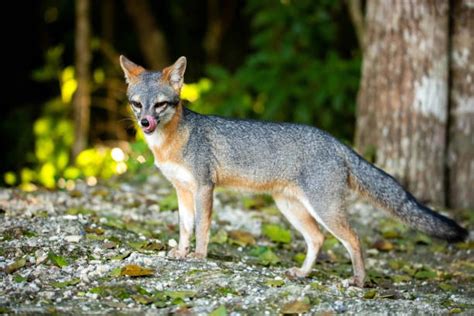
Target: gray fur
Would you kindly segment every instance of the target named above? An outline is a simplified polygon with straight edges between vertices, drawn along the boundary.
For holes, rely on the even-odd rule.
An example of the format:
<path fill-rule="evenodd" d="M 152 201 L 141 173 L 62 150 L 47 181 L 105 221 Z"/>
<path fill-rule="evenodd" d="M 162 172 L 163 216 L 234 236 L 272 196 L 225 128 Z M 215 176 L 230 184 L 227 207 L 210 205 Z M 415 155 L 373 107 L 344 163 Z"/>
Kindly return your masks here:
<path fill-rule="evenodd" d="M 243 178 L 264 183 L 278 179 L 299 184 L 311 199 L 316 202 L 317 211 L 328 212 L 331 208 L 320 203 L 326 201 L 330 203 L 344 198 L 346 191 L 350 189 L 348 179 L 353 179 L 356 184 L 353 188 L 365 193 L 378 205 L 389 211 L 406 223 L 428 234 L 451 241 L 463 240 L 467 232 L 453 221 L 433 211 L 419 202 L 392 177 L 366 161 L 352 150 L 325 132 L 313 127 L 287 123 L 278 123 L 244 120 L 236 120 L 213 116 L 205 116 L 185 109 L 181 128 L 188 129 L 191 135 L 184 151 L 184 159 L 202 184 L 218 184 L 219 170 L 223 170 Z"/>

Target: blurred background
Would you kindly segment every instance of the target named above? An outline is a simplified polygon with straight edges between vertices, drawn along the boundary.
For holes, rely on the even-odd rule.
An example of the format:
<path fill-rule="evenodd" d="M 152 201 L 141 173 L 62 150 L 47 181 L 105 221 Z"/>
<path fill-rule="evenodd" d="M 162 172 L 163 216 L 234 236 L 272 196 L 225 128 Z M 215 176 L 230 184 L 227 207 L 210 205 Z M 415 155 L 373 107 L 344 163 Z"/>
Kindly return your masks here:
<path fill-rule="evenodd" d="M 146 149 L 136 135 L 125 98 L 126 85 L 118 61 L 119 54 L 124 54 L 132 60 L 150 69 L 160 69 L 171 64 L 182 54 L 188 58 L 183 96 L 196 111 L 236 117 L 298 122 L 320 126 L 348 142 L 353 138 L 355 100 L 358 84 L 361 58 L 354 32 L 344 3 L 337 1 L 298 1 L 290 3 L 274 1 L 223 1 L 121 1 L 107 0 L 90 2 L 90 8 L 79 17 L 73 0 L 15 2 L 15 12 L 25 12 L 20 20 L 12 16 L 3 21 L 7 36 L 6 45 L 8 82 L 2 98 L 1 133 L 5 154 L 2 159 L 1 174 L 12 170 L 16 176 L 1 177 L 9 184 L 38 183 L 53 188 L 59 178 L 68 179 L 83 176 L 107 177 L 127 169 L 114 164 L 111 156 L 110 166 L 105 162 L 92 171 L 92 166 L 102 161 L 96 156 L 103 150 L 107 161 L 107 149 L 117 147 L 127 152 L 129 142 L 136 149 Z M 86 146 L 75 153 L 76 161 L 71 156 L 75 142 L 74 97 L 78 84 L 78 66 L 85 63 L 80 57 L 87 59 L 90 101 L 90 123 L 86 135 Z M 77 42 L 82 35 L 88 44 L 76 58 Z M 78 19 L 85 19 L 87 25 L 78 30 Z"/>
<path fill-rule="evenodd" d="M 376 92 L 393 89 L 386 81 L 396 86 L 408 81 L 415 90 L 418 71 L 403 68 L 403 63 L 410 64 L 410 60 L 402 58 L 393 66 L 389 60 L 377 59 L 377 54 L 368 56 L 361 76 L 363 51 L 372 44 L 382 45 L 385 40 L 397 44 L 394 34 L 403 34 L 403 30 L 380 24 L 387 17 L 406 17 L 404 5 L 391 7 L 387 1 L 285 0 L 201 0 L 197 1 L 107 0 L 45 0 L 13 2 L 2 20 L 5 82 L 1 99 L 2 111 L 0 118 L 1 140 L 4 153 L 1 160 L 0 172 L 3 185 L 17 186 L 29 192 L 40 187 L 73 189 L 75 180 L 82 179 L 90 185 L 119 174 L 147 177 L 144 171 L 153 164 L 141 134 L 136 132 L 125 97 L 126 87 L 117 57 L 121 54 L 150 69 L 162 69 L 183 55 L 189 59 L 182 96 L 195 111 L 234 117 L 296 122 L 316 126 L 329 132 L 347 144 L 355 140 L 359 150 L 365 157 L 394 173 L 406 186 L 417 191 L 426 201 L 449 205 L 449 165 L 443 155 L 434 173 L 425 168 L 419 172 L 438 175 L 441 186 L 433 192 L 426 188 L 429 179 L 424 180 L 424 188 L 416 188 L 420 176 L 407 174 L 407 166 L 392 166 L 386 159 L 387 153 L 380 149 L 388 142 L 396 143 L 402 141 L 396 132 L 403 127 L 400 122 L 368 117 L 379 109 L 370 107 L 371 102 L 380 104 L 380 109 L 410 114 L 410 109 L 367 97 L 367 91 Z M 445 8 L 432 1 L 415 4 L 428 10 L 424 15 L 432 25 L 445 25 L 446 43 L 450 41 L 454 15 L 462 13 L 463 0 Z M 450 130 L 447 122 L 435 143 L 444 155 L 449 145 Z M 374 139 L 374 135 L 383 135 L 380 122 L 392 123 L 394 132 L 384 139 Z M 397 50 L 385 51 L 385 58 L 391 53 L 410 57 L 410 50 L 399 45 Z M 472 198 L 464 196 L 457 199 L 465 201 L 454 205 L 464 207 L 472 205 Z M 414 76 L 389 76 L 394 69 L 399 69 Z M 472 184 L 473 166 L 467 167 L 469 176 L 463 183 Z M 391 153 L 397 160 L 411 153 L 404 149 L 400 155 Z M 413 159 L 430 159 L 431 146 L 426 154 Z M 445 79 L 447 92 L 449 65 L 446 61 Z M 447 98 L 443 116 L 448 116 L 449 103 Z M 471 9 L 469 15 L 460 19 L 470 25 Z M 426 107 L 436 107 L 428 95 Z M 472 150 L 463 161 L 472 162 Z M 408 135 L 415 131 L 417 127 L 411 123 Z M 413 148 L 424 148 L 416 140 Z M 438 128 L 436 121 L 425 126 Z M 421 30 L 423 37 L 435 36 Z M 356 122 L 356 101 L 360 103 Z M 393 68 L 380 69 L 384 63 Z M 383 76 L 385 85 L 377 85 Z M 361 77 L 363 90 L 358 93 Z M 393 100 L 389 92 L 385 100 Z M 414 14 L 414 21 L 422 23 Z"/>

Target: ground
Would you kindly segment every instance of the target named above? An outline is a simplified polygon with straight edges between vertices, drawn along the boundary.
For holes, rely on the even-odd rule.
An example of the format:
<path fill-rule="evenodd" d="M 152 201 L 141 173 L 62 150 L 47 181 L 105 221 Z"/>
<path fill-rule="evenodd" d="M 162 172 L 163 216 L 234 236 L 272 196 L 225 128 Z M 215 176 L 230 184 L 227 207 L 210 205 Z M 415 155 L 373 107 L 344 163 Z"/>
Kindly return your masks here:
<path fill-rule="evenodd" d="M 175 246 L 178 238 L 178 220 L 175 195 L 168 184 L 154 171 L 151 176 L 137 180 L 124 177 L 90 186 L 78 181 L 74 189 L 53 191 L 41 190 L 29 193 L 13 189 L 0 188 L 0 313 L 43 314 L 170 314 L 209 314 L 215 315 L 294 314 L 382 314 L 399 315 L 474 313 L 474 263 L 472 234 L 468 242 L 453 244 L 433 239 L 409 229 L 379 210 L 362 201 L 350 198 L 349 214 L 363 242 L 369 279 L 366 289 L 349 286 L 346 281 L 352 274 L 348 256 L 342 245 L 328 234 L 317 263 L 308 279 L 289 280 L 285 273 L 288 268 L 300 264 L 304 258 L 305 245 L 300 235 L 282 218 L 268 197 L 244 195 L 222 190 L 216 191 L 209 259 L 205 261 L 179 261 L 168 258 L 165 253 Z M 448 212 L 470 230 L 474 226 L 472 210 L 458 210 Z"/>

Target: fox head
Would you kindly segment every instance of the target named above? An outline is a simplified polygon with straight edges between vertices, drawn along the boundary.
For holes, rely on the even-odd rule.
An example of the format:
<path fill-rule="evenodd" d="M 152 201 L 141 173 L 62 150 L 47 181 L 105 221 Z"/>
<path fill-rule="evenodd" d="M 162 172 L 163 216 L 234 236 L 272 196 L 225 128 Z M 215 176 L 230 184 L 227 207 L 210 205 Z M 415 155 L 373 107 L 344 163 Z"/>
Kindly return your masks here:
<path fill-rule="evenodd" d="M 160 125 L 163 126 L 172 119 L 177 110 L 180 105 L 180 91 L 183 84 L 184 74 L 186 67 L 186 57 L 179 57 L 174 64 L 160 71 L 149 71 L 127 59 L 124 55 L 120 55 L 120 64 L 124 72 L 126 81 L 128 83 L 127 96 L 131 107 L 140 126 L 146 134 L 152 134 Z"/>

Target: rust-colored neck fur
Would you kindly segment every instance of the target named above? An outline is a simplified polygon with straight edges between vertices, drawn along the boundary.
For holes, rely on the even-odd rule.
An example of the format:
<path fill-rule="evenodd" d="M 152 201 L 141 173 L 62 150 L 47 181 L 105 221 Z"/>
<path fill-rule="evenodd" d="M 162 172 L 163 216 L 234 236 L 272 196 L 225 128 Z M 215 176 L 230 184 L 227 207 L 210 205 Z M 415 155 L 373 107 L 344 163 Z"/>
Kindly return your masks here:
<path fill-rule="evenodd" d="M 179 124 L 182 118 L 183 112 L 181 101 L 176 107 L 176 112 L 171 120 L 158 131 L 160 135 L 161 140 L 160 145 L 154 145 L 151 149 L 154 155 L 155 159 L 158 163 L 171 162 L 175 162 L 181 160 L 181 148 L 187 139 L 188 138 L 186 134 L 183 135 L 179 130 Z"/>

